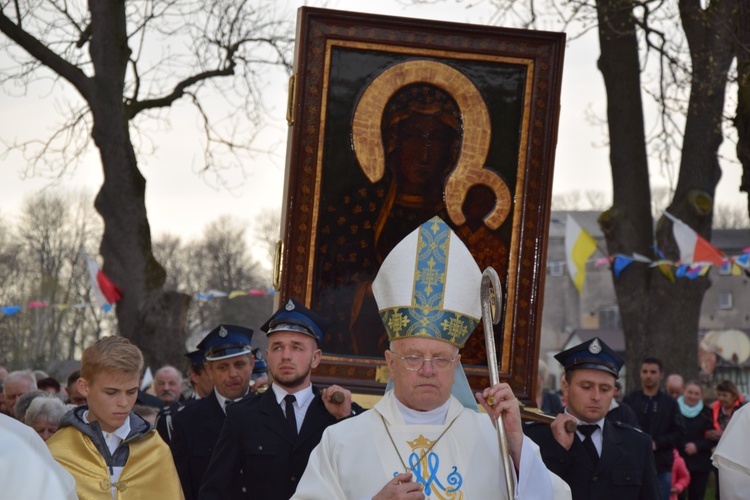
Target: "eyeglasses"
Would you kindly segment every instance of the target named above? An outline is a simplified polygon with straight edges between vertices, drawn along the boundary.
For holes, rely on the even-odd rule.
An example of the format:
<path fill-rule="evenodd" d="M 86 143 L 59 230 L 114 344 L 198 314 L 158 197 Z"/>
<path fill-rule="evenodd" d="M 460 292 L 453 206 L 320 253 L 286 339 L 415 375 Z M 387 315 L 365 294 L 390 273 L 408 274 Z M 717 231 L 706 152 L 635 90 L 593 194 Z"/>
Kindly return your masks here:
<path fill-rule="evenodd" d="M 421 356 L 413 355 L 402 356 L 395 352 L 391 351 L 392 354 L 404 361 L 406 369 L 412 371 L 416 371 L 422 368 L 423 364 L 426 362 L 430 362 L 433 369 L 438 370 L 445 370 L 452 366 L 452 365 L 457 358 L 458 354 L 452 358 L 444 357 L 425 358 Z"/>

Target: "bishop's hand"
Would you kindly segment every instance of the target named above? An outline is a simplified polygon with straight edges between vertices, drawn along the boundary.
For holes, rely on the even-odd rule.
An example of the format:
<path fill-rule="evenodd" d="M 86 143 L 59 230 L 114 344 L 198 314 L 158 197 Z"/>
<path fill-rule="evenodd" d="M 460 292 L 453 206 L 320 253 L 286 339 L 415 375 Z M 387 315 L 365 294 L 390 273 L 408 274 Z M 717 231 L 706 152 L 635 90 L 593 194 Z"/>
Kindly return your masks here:
<path fill-rule="evenodd" d="M 396 476 L 385 485 L 378 494 L 373 497 L 373 500 L 388 500 L 392 499 L 407 500 L 423 500 L 425 497 L 423 490 L 422 484 L 414 481 L 411 473 L 403 473 Z"/>

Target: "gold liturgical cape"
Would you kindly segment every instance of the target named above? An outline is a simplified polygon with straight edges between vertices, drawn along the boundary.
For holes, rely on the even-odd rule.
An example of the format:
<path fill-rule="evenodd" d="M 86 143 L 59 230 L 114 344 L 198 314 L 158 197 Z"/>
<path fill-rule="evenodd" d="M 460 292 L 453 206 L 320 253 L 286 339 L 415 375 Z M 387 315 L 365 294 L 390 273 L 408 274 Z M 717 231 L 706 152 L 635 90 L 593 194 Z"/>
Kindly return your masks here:
<path fill-rule="evenodd" d="M 185 499 L 169 448 L 153 428 L 149 433 L 142 438 L 128 443 L 129 457 L 116 485 L 116 500 L 124 500 L 150 498 L 171 499 Z M 55 459 L 74 476 L 79 500 L 112 500 L 112 494 L 109 471 L 105 461 L 89 437 L 70 425 L 59 430 L 47 443 Z"/>

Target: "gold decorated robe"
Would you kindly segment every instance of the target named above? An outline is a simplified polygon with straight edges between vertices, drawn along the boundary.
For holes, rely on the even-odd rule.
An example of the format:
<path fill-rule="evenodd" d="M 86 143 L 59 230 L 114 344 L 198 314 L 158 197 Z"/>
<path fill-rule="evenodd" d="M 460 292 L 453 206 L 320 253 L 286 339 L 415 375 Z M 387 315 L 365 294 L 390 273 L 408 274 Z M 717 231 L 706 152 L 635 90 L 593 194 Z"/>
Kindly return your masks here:
<path fill-rule="evenodd" d="M 112 500 L 112 485 L 116 489 L 115 500 L 124 500 L 150 498 L 169 499 L 183 499 L 184 497 L 171 454 L 168 447 L 153 428 L 142 438 L 128 443 L 129 457 L 117 482 L 113 485 L 110 480 L 110 473 L 104 458 L 99 452 L 90 438 L 72 426 L 68 426 L 59 430 L 47 443 L 55 459 L 72 474 L 76 481 L 77 490 L 80 500 Z"/>

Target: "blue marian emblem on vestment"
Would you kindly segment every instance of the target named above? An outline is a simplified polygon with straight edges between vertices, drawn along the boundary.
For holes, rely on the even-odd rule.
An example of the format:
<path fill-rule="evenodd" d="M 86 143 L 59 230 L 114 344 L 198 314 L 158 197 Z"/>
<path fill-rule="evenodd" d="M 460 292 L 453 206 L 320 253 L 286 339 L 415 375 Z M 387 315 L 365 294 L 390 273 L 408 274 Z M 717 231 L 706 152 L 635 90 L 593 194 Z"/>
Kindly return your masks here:
<path fill-rule="evenodd" d="M 440 455 L 431 449 L 435 442 L 428 439 L 421 435 L 413 441 L 407 441 L 412 450 L 408 459 L 409 467 L 415 478 L 424 488 L 424 493 L 427 498 L 434 498 L 442 500 L 462 500 L 464 496 L 461 490 L 463 479 L 456 466 L 446 466 L 441 471 Z M 450 472 L 446 474 L 446 468 L 450 468 Z"/>

